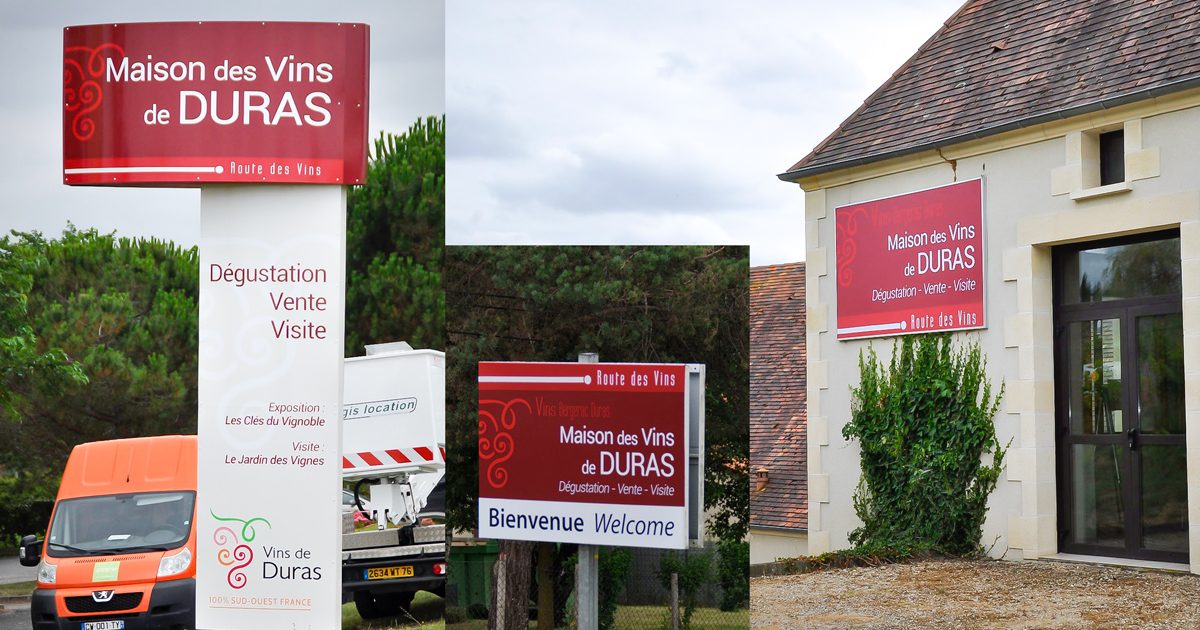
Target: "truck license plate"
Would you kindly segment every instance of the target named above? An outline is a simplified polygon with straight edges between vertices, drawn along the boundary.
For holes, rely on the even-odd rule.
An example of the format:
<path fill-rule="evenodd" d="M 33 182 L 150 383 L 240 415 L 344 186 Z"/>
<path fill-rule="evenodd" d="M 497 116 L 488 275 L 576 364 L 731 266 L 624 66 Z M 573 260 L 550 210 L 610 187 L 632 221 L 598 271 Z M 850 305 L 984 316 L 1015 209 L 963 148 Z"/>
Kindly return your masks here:
<path fill-rule="evenodd" d="M 371 580 L 390 579 L 395 578 L 412 577 L 414 574 L 413 566 L 393 566 L 389 567 L 369 568 L 364 571 L 366 580 Z"/>
<path fill-rule="evenodd" d="M 84 622 L 83 621 L 81 630 L 124 630 L 125 627 L 124 620 L 112 620 L 108 621 Z"/>

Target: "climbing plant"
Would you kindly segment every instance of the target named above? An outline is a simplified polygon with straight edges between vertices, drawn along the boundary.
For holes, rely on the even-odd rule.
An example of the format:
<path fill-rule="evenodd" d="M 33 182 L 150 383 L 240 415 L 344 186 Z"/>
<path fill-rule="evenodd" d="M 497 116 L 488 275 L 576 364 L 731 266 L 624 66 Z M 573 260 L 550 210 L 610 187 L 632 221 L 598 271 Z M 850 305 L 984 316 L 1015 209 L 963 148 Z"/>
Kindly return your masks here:
<path fill-rule="evenodd" d="M 957 555 L 979 552 L 988 495 L 996 488 L 1006 449 L 997 439 L 993 419 L 1003 395 L 1003 384 L 995 396 L 986 374 L 986 361 L 975 341 L 956 349 L 949 335 L 906 336 L 894 344 L 891 362 L 884 364 L 871 347 L 859 357 L 861 383 L 852 389 L 852 419 L 843 429 L 844 438 L 860 442 L 862 476 L 852 502 L 863 525 L 850 534 L 853 545 L 927 549 Z"/>

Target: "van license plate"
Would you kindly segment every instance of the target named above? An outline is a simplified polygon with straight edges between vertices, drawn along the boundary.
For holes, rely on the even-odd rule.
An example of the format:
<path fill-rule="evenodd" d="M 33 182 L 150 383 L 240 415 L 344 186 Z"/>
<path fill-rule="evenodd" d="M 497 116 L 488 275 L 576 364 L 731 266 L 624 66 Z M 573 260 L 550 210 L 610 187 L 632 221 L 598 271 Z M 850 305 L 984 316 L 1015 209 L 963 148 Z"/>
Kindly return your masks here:
<path fill-rule="evenodd" d="M 395 578 L 412 577 L 414 574 L 413 566 L 394 566 L 390 567 L 370 568 L 364 570 L 365 579 L 370 580 L 390 579 Z"/>
<path fill-rule="evenodd" d="M 125 627 L 124 620 L 112 620 L 108 621 L 84 622 L 83 621 L 81 630 L 124 630 Z"/>

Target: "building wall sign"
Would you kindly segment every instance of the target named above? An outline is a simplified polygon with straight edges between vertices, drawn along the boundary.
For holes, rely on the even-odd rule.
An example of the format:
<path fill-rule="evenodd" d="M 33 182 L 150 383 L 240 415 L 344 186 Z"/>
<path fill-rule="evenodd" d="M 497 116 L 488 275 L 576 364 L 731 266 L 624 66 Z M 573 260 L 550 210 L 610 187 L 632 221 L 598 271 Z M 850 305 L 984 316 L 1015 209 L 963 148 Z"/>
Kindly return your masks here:
<path fill-rule="evenodd" d="M 493 363 L 479 363 L 479 535 L 488 538 L 684 549 L 688 543 L 688 366 L 679 364 L 548 363 Z"/>
<path fill-rule="evenodd" d="M 99 185 L 197 185 L 205 183 L 278 183 L 359 184 L 365 179 L 368 76 L 368 25 L 350 23 L 236 22 L 178 22 L 73 26 L 63 29 L 63 181 L 68 184 Z"/>
<path fill-rule="evenodd" d="M 985 328 L 983 179 L 979 178 L 903 195 L 842 206 L 835 210 L 836 228 L 837 336 L 838 340 L 920 333 Z"/>

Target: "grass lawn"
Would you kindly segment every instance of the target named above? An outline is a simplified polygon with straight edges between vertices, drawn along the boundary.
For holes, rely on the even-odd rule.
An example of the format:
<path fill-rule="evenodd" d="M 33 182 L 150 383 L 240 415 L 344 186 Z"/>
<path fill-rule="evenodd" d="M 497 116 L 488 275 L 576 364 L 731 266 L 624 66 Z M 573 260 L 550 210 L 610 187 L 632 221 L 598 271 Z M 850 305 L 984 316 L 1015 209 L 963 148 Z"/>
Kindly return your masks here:
<path fill-rule="evenodd" d="M 648 628 L 656 630 L 666 626 L 669 619 L 667 607 L 662 606 L 618 606 L 614 627 L 620 629 Z M 743 630 L 749 626 L 749 610 L 724 612 L 714 608 L 698 608 L 693 612 L 691 630 Z M 470 620 L 464 622 L 446 625 L 446 628 L 456 630 L 487 630 L 487 620 Z M 529 624 L 529 630 L 536 630 L 538 624 L 532 620 Z"/>
<path fill-rule="evenodd" d="M 436 595 L 420 590 L 415 597 L 410 611 L 411 617 L 403 615 L 398 617 L 369 620 L 362 620 L 353 603 L 344 604 L 342 608 L 342 630 L 385 630 L 417 628 L 424 630 L 445 629 L 445 624 L 443 618 L 444 600 Z"/>
<path fill-rule="evenodd" d="M 36 587 L 36 581 L 21 582 L 4 584 L 0 584 L 0 596 L 30 595 Z"/>

